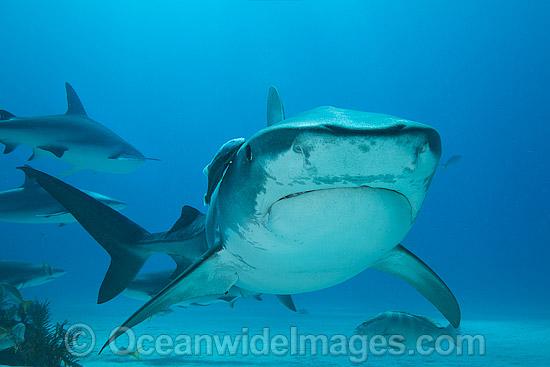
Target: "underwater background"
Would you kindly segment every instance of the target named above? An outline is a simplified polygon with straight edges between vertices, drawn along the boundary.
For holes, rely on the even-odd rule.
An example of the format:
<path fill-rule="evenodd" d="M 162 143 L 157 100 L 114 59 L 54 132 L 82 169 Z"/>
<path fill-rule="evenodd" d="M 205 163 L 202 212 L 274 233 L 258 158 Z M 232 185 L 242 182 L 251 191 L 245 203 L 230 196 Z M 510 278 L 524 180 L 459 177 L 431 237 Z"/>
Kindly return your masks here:
<path fill-rule="evenodd" d="M 455 154 L 463 157 L 458 163 L 437 171 L 419 216 L 403 244 L 433 268 L 455 294 L 462 308 L 463 319 L 548 319 L 550 315 L 550 170 L 548 165 L 550 133 L 550 2 L 546 1 L 158 1 L 1 1 L 0 108 L 22 117 L 64 113 L 67 107 L 63 82 L 73 85 L 90 117 L 108 127 L 153 160 L 133 172 L 121 175 L 83 171 L 63 178 L 72 185 L 114 197 L 128 204 L 122 213 L 151 232 L 167 231 L 179 217 L 182 205 L 190 205 L 206 213 L 203 201 L 207 181 L 202 172 L 221 145 L 232 138 L 249 137 L 266 125 L 266 100 L 269 86 L 276 85 L 282 97 L 287 117 L 323 105 L 395 115 L 433 126 L 442 137 L 442 163 Z M 49 299 L 53 313 L 61 319 L 78 315 L 79 310 L 109 314 L 121 322 L 142 303 L 121 296 L 103 305 L 95 305 L 99 287 L 109 264 L 109 256 L 77 223 L 65 226 L 0 223 L 0 259 L 52 264 L 69 272 L 52 283 L 22 290 L 25 299 Z M 404 281 L 369 269 L 335 288 L 294 296 L 297 308 L 349 309 L 369 315 L 395 309 L 442 318 L 434 307 Z M 15 168 L 25 163 L 32 150 L 22 146 L 10 154 L 0 156 L 0 191 L 19 187 L 24 175 Z M 246 323 L 245 311 L 277 303 L 267 296 L 262 303 L 240 300 L 233 310 L 224 305 L 211 305 L 212 312 L 239 316 Z M 70 165 L 50 158 L 30 162 L 33 167 L 52 174 L 64 172 Z M 144 271 L 174 267 L 168 256 L 156 255 L 146 263 Z M 187 309 L 168 316 L 185 320 Z M 284 310 L 276 315 L 285 324 Z"/>

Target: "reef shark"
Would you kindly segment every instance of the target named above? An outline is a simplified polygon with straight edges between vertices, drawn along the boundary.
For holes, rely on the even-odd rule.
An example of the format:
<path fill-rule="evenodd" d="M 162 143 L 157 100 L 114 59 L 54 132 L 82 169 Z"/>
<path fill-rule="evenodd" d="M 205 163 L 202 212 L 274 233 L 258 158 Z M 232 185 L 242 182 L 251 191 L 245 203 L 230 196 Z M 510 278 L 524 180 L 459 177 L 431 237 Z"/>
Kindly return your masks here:
<path fill-rule="evenodd" d="M 417 218 L 441 155 L 441 142 L 438 132 L 430 126 L 389 115 L 356 111 L 332 107 L 319 107 L 286 119 L 279 94 L 273 87 L 268 96 L 268 108 L 278 108 L 278 112 L 268 110 L 268 126 L 239 144 L 232 143 L 230 149 L 221 149 L 213 160 L 206 172 L 209 178 L 216 178 L 218 182 L 208 183 L 206 231 L 208 250 L 164 289 L 127 319 L 105 344 L 102 349 L 130 328 L 145 320 L 156 312 L 183 301 L 212 294 L 223 294 L 234 286 L 255 293 L 290 294 L 314 291 L 337 285 L 370 267 L 394 275 L 408 282 L 437 307 L 453 326 L 458 327 L 461 318 L 458 303 L 446 284 L 424 263 L 400 244 Z M 24 169 L 27 174 L 41 182 L 37 175 Z"/>
<path fill-rule="evenodd" d="M 30 117 L 17 117 L 11 113 L 0 109 L 0 143 L 5 145 L 4 154 L 10 153 L 20 144 L 34 149 L 29 161 L 45 156 L 55 157 L 74 165 L 64 175 L 85 169 L 90 169 L 102 172 L 115 173 L 127 173 L 133 171 L 142 165 L 146 159 L 139 151 L 108 128 L 89 118 L 78 96 L 72 87 L 66 82 L 66 88 L 68 107 L 66 114 L 57 115 Z"/>
<path fill-rule="evenodd" d="M 19 188 L 2 191 L 0 193 L 0 221 L 16 223 L 50 223 L 67 224 L 75 221 L 74 217 L 56 200 L 49 195 L 44 189 L 33 180 L 25 177 L 25 181 Z M 85 193 L 116 210 L 120 210 L 125 208 L 126 204 L 107 196 L 94 192 L 83 190 Z"/>
<path fill-rule="evenodd" d="M 0 260 L 0 283 L 6 283 L 11 285 L 18 289 L 41 285 L 50 282 L 66 273 L 66 271 L 52 267 L 48 264 L 40 264 L 16 261 Z"/>
<path fill-rule="evenodd" d="M 169 231 L 150 233 L 134 222 L 88 194 L 44 173 L 26 166 L 18 168 L 23 170 L 29 179 L 33 179 L 70 212 L 84 228 L 111 256 L 111 264 L 103 281 L 98 296 L 98 303 L 104 303 L 126 290 L 126 294 L 135 298 L 147 300 L 162 289 L 200 257 L 208 248 L 206 240 L 205 224 L 206 216 L 191 206 L 184 206 L 180 217 Z M 233 286 L 229 291 L 218 294 L 211 294 L 180 302 L 183 305 L 207 305 L 218 302 L 226 302 L 231 304 L 238 298 L 259 298 L 259 294 L 241 289 Z M 137 275 L 148 258 L 155 253 L 168 254 L 176 262 L 176 269 L 169 274 L 167 272 Z M 276 295 L 283 305 L 292 311 L 297 311 L 290 295 Z"/>

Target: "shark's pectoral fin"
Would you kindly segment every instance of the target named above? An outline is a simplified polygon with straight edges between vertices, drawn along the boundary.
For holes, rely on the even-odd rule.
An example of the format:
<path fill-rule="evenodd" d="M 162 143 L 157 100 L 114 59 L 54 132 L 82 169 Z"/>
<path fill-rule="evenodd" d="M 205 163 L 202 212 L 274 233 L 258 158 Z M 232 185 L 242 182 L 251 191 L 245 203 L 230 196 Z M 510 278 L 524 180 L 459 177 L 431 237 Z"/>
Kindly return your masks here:
<path fill-rule="evenodd" d="M 147 319 L 152 315 L 166 308 L 178 303 L 201 297 L 215 295 L 223 295 L 238 281 L 238 276 L 235 270 L 225 262 L 222 255 L 224 251 L 220 246 L 210 249 L 171 283 L 158 294 L 144 305 L 129 318 L 114 332 L 102 348 L 100 352 L 108 345 L 127 330 Z"/>
<path fill-rule="evenodd" d="M 290 310 L 294 312 L 297 312 L 297 310 L 292 299 L 290 295 L 276 295 L 276 296 L 283 305 Z"/>
<path fill-rule="evenodd" d="M 268 93 L 267 108 L 267 126 L 271 126 L 285 119 L 284 110 L 282 100 L 275 86 L 271 86 Z"/>
<path fill-rule="evenodd" d="M 31 156 L 29 157 L 27 161 L 31 161 L 48 155 L 44 150 L 37 148 L 33 148 L 33 152 Z"/>
<path fill-rule="evenodd" d="M 13 143 L 5 142 L 0 141 L 0 143 L 4 144 L 5 146 L 3 152 L 3 154 L 7 154 L 10 153 L 16 149 L 18 145 Z"/>
<path fill-rule="evenodd" d="M 58 158 L 61 158 L 68 149 L 66 147 L 51 145 L 53 146 L 38 146 L 37 148 L 47 151 L 53 154 Z"/>
<path fill-rule="evenodd" d="M 15 115 L 5 110 L 0 110 L 0 121 L 3 120 L 8 120 L 12 119 L 16 117 Z"/>
<path fill-rule="evenodd" d="M 416 289 L 434 305 L 447 319 L 456 329 L 460 325 L 461 315 L 459 306 L 457 300 L 447 286 L 438 276 L 438 275 L 417 257 L 400 244 L 393 249 L 383 258 L 376 262 L 371 268 L 391 274 L 400 278 L 408 283 Z"/>

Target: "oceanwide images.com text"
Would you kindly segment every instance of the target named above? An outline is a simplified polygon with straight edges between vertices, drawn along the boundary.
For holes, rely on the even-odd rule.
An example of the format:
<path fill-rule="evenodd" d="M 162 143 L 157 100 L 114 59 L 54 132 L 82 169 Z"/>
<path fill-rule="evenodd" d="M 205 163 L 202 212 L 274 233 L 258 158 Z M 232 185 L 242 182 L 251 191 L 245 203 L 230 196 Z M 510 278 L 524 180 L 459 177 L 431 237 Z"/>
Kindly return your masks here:
<path fill-rule="evenodd" d="M 296 326 L 292 326 L 288 334 L 272 333 L 270 327 L 264 327 L 261 333 L 252 333 L 248 327 L 242 327 L 241 333 L 233 335 L 227 334 L 185 334 L 173 335 L 163 334 L 155 336 L 147 334 L 137 336 L 131 329 L 126 331 L 126 337 L 109 344 L 110 351 L 117 355 L 127 355 L 139 351 L 139 356 L 150 356 L 156 354 L 160 356 L 240 356 L 323 356 L 348 357 L 351 363 L 365 363 L 369 355 L 376 356 L 390 355 L 395 356 L 428 356 L 435 355 L 448 356 L 452 355 L 463 356 L 485 355 L 486 351 L 485 337 L 481 335 L 442 335 L 435 337 L 428 335 L 421 335 L 414 341 L 407 340 L 403 335 L 387 335 L 301 334 Z M 95 350 L 97 341 L 95 331 L 88 324 L 74 324 L 68 329 L 65 345 L 69 351 L 78 357 L 85 357 Z"/>

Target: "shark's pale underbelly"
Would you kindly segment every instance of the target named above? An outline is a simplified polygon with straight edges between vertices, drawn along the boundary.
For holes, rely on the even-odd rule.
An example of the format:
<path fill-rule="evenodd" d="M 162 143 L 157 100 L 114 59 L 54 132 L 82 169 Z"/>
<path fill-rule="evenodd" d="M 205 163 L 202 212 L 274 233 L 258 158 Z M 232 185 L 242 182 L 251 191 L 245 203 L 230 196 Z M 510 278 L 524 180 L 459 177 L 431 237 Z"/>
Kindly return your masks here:
<path fill-rule="evenodd" d="M 233 232 L 228 233 L 226 248 L 234 255 L 249 265 L 239 272 L 238 286 L 252 291 L 276 294 L 290 294 L 317 290 L 338 284 L 356 275 L 370 266 L 403 239 L 412 225 L 411 207 L 408 201 L 403 195 L 390 190 L 363 187 L 313 191 L 279 201 L 274 204 L 262 225 L 248 229 L 240 235 Z"/>

